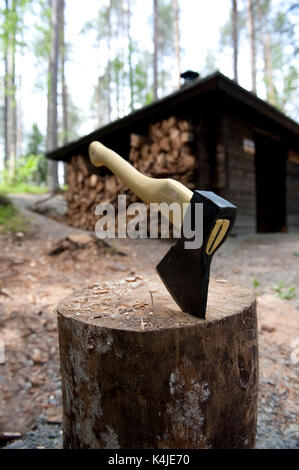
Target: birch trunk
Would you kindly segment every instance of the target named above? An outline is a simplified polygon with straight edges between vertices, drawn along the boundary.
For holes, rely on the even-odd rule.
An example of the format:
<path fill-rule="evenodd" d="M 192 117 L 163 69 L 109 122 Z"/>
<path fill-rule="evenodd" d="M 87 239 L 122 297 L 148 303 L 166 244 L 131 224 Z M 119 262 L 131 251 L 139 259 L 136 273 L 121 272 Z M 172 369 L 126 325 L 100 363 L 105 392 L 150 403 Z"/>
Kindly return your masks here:
<path fill-rule="evenodd" d="M 8 101 L 8 92 L 7 94 L 8 86 L 8 48 L 7 39 L 4 43 L 4 153 L 4 165 L 7 169 L 8 155 Z M 5 0 L 5 6 L 7 12 L 8 10 L 8 0 Z"/>
<path fill-rule="evenodd" d="M 238 81 L 238 15 L 237 4 L 237 0 L 232 0 L 232 27 L 233 55 L 233 61 L 234 75 L 234 79 L 237 83 Z"/>
<path fill-rule="evenodd" d="M 256 94 L 257 90 L 256 79 L 256 56 L 255 33 L 255 26 L 254 15 L 253 0 L 247 0 L 248 10 L 248 30 L 250 42 L 251 67 L 252 88 L 252 92 Z"/>
<path fill-rule="evenodd" d="M 52 0 L 51 25 L 51 46 L 49 64 L 49 74 L 48 97 L 47 136 L 47 151 L 54 150 L 57 146 L 58 142 L 57 121 L 57 93 L 58 71 L 59 41 L 59 20 L 60 4 L 61 0 Z M 59 186 L 58 177 L 58 164 L 56 161 L 48 160 L 48 185 L 50 193 L 58 190 Z"/>
<path fill-rule="evenodd" d="M 127 5 L 127 26 L 128 48 L 128 58 L 129 74 L 130 96 L 130 106 L 132 112 L 134 109 L 134 86 L 133 73 L 132 56 L 133 48 L 131 32 L 131 0 L 128 0 Z"/>
<path fill-rule="evenodd" d="M 16 24 L 14 19 L 12 19 L 7 38 L 6 59 L 6 66 L 5 85 L 6 83 L 5 97 L 6 111 L 5 109 L 6 125 L 6 146 L 5 144 L 6 152 L 6 168 L 8 172 L 9 179 L 13 179 L 15 174 L 16 143 L 17 133 L 16 100 L 15 68 L 16 37 Z M 11 10 L 12 17 L 15 18 L 16 12 L 16 1 L 13 0 L 12 3 L 6 2 L 7 7 Z"/>
<path fill-rule="evenodd" d="M 174 0 L 173 6 L 174 6 L 175 29 L 175 49 L 176 53 L 177 73 L 177 87 L 180 88 L 181 80 L 181 76 L 180 78 L 181 72 L 180 43 L 180 39 L 179 18 L 179 9 L 178 0 Z"/>
<path fill-rule="evenodd" d="M 154 20 L 154 33 L 153 37 L 154 45 L 153 68 L 153 91 L 154 99 L 158 99 L 158 44 L 159 33 L 158 20 L 158 0 L 153 0 Z"/>
<path fill-rule="evenodd" d="M 264 68 L 266 81 L 267 95 L 267 99 L 271 104 L 275 104 L 275 98 L 273 78 L 273 67 L 272 60 L 271 47 L 271 43 L 270 34 L 266 32 L 264 39 Z"/>
<path fill-rule="evenodd" d="M 66 144 L 68 141 L 68 111 L 67 113 L 68 104 L 67 89 L 65 77 L 65 0 L 61 0 L 60 7 L 60 43 L 61 65 L 61 81 L 62 103 L 62 115 L 63 137 L 63 144 Z M 64 162 L 64 184 L 67 185 L 67 169 L 68 165 Z"/>
<path fill-rule="evenodd" d="M 107 83 L 108 95 L 108 115 L 109 121 L 107 122 L 111 122 L 112 118 L 112 113 L 111 92 L 111 49 L 112 29 L 111 20 L 112 4 L 112 0 L 110 0 L 108 8 L 107 16 L 109 17 L 107 18 L 108 24 L 108 36 L 107 40 L 108 52 L 108 58 L 107 73 L 108 85 Z"/>

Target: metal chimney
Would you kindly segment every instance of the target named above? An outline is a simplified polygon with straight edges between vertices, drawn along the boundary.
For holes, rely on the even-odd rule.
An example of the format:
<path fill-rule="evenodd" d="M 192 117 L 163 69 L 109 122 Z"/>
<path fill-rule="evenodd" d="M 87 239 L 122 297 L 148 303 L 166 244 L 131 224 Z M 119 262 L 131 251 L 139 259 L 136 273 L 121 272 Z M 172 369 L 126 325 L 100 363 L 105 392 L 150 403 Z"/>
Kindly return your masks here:
<path fill-rule="evenodd" d="M 199 74 L 196 72 L 189 70 L 180 75 L 184 80 L 182 87 L 184 87 L 191 84 L 196 80 L 199 78 Z"/>

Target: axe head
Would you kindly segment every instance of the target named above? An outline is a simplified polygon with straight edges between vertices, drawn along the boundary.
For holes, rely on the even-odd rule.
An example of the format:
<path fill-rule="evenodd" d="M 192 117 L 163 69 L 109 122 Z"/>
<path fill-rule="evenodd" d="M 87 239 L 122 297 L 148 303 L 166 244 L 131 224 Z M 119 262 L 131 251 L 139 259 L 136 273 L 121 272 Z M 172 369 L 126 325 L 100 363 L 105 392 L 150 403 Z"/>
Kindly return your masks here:
<path fill-rule="evenodd" d="M 235 221 L 237 208 L 226 200 L 209 191 L 199 191 L 195 190 L 184 220 L 185 222 L 187 215 L 191 218 L 191 226 L 192 230 L 202 230 L 202 244 L 200 248 L 192 249 L 185 247 L 185 241 L 189 242 L 193 239 L 185 239 L 183 227 L 181 231 L 181 236 L 156 267 L 158 274 L 175 301 L 183 311 L 201 318 L 205 319 L 211 261 L 214 254 L 221 246 L 229 234 Z M 197 203 L 203 203 L 203 226 L 195 227 L 195 207 Z"/>

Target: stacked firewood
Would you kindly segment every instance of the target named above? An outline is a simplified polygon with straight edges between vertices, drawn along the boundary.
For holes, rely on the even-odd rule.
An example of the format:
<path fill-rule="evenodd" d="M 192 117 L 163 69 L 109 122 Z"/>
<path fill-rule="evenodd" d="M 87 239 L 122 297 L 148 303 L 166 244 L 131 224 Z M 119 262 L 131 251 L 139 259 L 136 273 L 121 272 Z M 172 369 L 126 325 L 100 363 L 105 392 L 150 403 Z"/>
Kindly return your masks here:
<path fill-rule="evenodd" d="M 173 116 L 150 126 L 148 136 L 143 136 L 131 133 L 129 160 L 139 171 L 148 176 L 156 178 L 172 178 L 184 184 L 190 189 L 194 189 L 193 179 L 196 162 L 193 152 L 194 136 L 191 124 L 187 121 L 178 119 Z M 122 182 L 113 175 L 103 175 L 89 174 L 84 158 L 80 156 L 74 156 L 68 169 L 68 189 L 67 193 L 68 209 L 67 219 L 69 224 L 83 229 L 94 230 L 95 225 L 98 218 L 95 214 L 95 207 L 102 202 L 117 204 L 117 198 L 119 194 L 127 194 L 127 204 L 138 201 L 136 196 L 124 186 Z"/>

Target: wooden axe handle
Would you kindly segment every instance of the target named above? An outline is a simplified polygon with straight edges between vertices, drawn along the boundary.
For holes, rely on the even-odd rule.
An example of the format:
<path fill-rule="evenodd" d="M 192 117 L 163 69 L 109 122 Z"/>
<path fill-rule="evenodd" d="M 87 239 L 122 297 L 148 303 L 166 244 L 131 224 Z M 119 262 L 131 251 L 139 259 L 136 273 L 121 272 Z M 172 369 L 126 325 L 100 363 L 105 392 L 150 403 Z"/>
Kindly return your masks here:
<path fill-rule="evenodd" d="M 97 167 L 104 166 L 108 167 L 114 174 L 122 180 L 125 185 L 141 199 L 148 203 L 160 203 L 164 202 L 168 204 L 175 202 L 179 203 L 183 209 L 182 203 L 189 203 L 193 195 L 191 191 L 182 184 L 175 180 L 171 179 L 157 179 L 148 177 L 142 174 L 129 163 L 119 155 L 99 142 L 95 141 L 89 145 L 89 154 L 92 164 Z M 167 214 L 161 210 L 162 214 L 167 216 Z M 184 209 L 183 216 L 186 211 Z"/>

